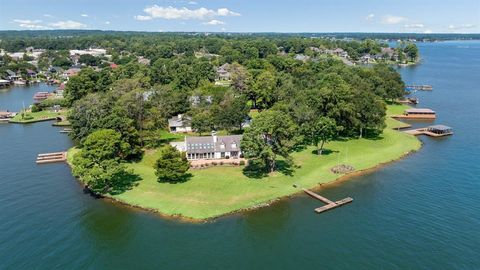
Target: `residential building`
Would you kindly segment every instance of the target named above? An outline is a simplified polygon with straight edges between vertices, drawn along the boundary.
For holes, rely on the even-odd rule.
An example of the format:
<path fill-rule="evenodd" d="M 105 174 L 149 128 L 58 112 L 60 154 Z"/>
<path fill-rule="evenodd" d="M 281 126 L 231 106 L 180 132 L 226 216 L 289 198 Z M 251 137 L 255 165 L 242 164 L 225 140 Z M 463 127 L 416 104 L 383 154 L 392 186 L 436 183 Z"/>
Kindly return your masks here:
<path fill-rule="evenodd" d="M 221 66 L 217 68 L 216 73 L 217 71 L 217 80 L 224 81 L 229 81 L 231 78 L 230 68 L 230 64 L 226 63 Z"/>
<path fill-rule="evenodd" d="M 215 132 L 211 136 L 207 136 L 185 137 L 184 142 L 172 142 L 171 145 L 175 147 L 180 151 L 185 152 L 186 156 L 188 160 L 211 159 L 230 159 L 228 158 L 236 159 L 242 157 L 241 144 L 242 135 L 217 136 Z"/>
<path fill-rule="evenodd" d="M 169 119 L 168 118 L 168 123 L 170 132 L 175 133 L 183 133 L 190 132 L 192 131 L 191 124 L 191 117 L 182 115 L 183 114 L 179 114 Z"/>

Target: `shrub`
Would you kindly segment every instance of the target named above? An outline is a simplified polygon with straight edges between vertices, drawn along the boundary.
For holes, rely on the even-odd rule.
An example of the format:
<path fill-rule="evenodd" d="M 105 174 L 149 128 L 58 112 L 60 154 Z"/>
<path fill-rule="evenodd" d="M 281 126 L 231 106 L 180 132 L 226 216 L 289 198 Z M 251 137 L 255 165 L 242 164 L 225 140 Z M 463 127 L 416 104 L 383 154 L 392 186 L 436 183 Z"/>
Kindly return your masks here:
<path fill-rule="evenodd" d="M 217 162 L 213 161 L 215 162 L 212 162 L 213 167 L 214 166 L 217 166 L 218 165 Z"/>
<path fill-rule="evenodd" d="M 245 161 L 243 160 L 242 159 L 239 163 L 239 165 L 244 166 L 245 165 Z"/>
<path fill-rule="evenodd" d="M 231 157 L 229 156 L 224 157 L 227 159 L 228 159 Z"/>

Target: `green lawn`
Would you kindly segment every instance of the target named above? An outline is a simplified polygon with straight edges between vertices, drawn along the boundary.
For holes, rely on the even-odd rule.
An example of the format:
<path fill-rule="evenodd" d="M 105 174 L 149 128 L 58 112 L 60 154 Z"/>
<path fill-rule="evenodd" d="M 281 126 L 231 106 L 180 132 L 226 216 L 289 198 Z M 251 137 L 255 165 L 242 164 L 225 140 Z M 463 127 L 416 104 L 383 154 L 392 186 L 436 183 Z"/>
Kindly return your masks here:
<path fill-rule="evenodd" d="M 32 123 L 42 121 L 55 120 L 57 116 L 64 115 L 64 113 L 62 112 L 58 112 L 60 113 L 50 111 L 46 111 L 32 112 L 27 111 L 25 114 L 25 118 L 23 120 L 21 113 L 19 113 L 8 122 L 15 123 Z"/>
<path fill-rule="evenodd" d="M 249 178 L 244 175 L 241 167 L 213 167 L 201 170 L 192 170 L 193 177 L 187 182 L 178 184 L 158 183 L 152 166 L 159 154 L 154 150 L 147 151 L 141 162 L 129 165 L 142 179 L 136 187 L 122 194 L 113 196 L 116 199 L 129 204 L 151 209 L 167 215 L 181 216 L 196 219 L 202 219 L 211 218 L 242 209 L 249 208 L 298 192 L 292 185 L 311 188 L 319 184 L 333 181 L 341 176 L 330 173 L 330 169 L 339 163 L 347 163 L 354 166 L 357 171 L 374 167 L 382 163 L 386 163 L 397 159 L 408 153 L 421 147 L 420 141 L 413 136 L 390 129 L 399 125 L 398 121 L 389 118 L 387 122 L 388 127 L 380 139 L 375 140 L 363 139 L 358 139 L 347 141 L 337 141 L 326 144 L 326 149 L 331 150 L 331 154 L 319 156 L 312 154 L 313 147 L 293 154 L 295 162 L 299 167 L 295 169 L 291 176 L 278 172 L 261 179 Z M 406 108 L 404 105 L 389 106 L 388 114 L 393 114 Z"/>

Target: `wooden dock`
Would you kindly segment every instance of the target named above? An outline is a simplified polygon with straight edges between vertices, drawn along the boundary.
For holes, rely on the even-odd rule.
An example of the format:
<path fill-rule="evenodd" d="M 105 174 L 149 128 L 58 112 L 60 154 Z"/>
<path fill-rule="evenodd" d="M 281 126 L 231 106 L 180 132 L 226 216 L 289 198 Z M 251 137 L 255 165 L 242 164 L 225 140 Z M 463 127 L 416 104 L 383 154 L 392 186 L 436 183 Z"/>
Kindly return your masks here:
<path fill-rule="evenodd" d="M 307 189 L 303 188 L 303 191 L 312 197 L 321 201 L 327 205 L 320 207 L 314 209 L 315 213 L 321 213 L 325 211 L 330 210 L 334 208 L 339 207 L 348 203 L 352 202 L 354 200 L 350 197 L 348 197 L 338 201 L 332 201 L 322 196 Z"/>
<path fill-rule="evenodd" d="M 53 152 L 55 153 L 50 153 L 38 154 L 36 162 L 38 164 L 44 164 L 49 163 L 62 162 L 66 161 L 67 156 L 67 152 Z"/>

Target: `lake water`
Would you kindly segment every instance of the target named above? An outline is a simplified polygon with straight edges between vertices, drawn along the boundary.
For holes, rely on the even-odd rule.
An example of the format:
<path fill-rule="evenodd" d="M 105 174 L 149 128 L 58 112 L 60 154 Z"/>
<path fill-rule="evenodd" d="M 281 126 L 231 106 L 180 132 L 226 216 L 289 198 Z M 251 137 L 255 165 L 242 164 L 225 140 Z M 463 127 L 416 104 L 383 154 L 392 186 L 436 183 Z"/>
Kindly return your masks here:
<path fill-rule="evenodd" d="M 436 122 L 454 127 L 455 135 L 441 139 L 421 138 L 424 143 L 422 150 L 398 162 L 374 172 L 322 190 L 322 194 L 331 199 L 339 199 L 349 196 L 354 197 L 354 203 L 319 215 L 312 211 L 320 203 L 302 195 L 259 210 L 222 218 L 210 223 L 192 224 L 163 219 L 156 215 L 96 199 L 84 193 L 65 164 L 35 165 L 36 153 L 65 150 L 73 143 L 49 122 L 26 125 L 0 124 L 0 269 L 287 269 L 480 269 L 480 41 L 463 42 L 421 43 L 419 47 L 424 60 L 421 66 L 400 69 L 406 83 L 433 84 L 434 91 L 416 93 L 422 104 L 418 106 L 431 108 L 439 114 Z M 27 106 L 37 87 L 0 90 L 0 109 L 20 110 L 24 101 Z M 424 127 L 430 123 L 416 124 Z"/>

